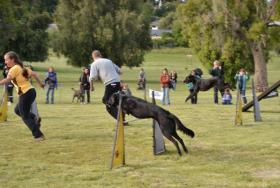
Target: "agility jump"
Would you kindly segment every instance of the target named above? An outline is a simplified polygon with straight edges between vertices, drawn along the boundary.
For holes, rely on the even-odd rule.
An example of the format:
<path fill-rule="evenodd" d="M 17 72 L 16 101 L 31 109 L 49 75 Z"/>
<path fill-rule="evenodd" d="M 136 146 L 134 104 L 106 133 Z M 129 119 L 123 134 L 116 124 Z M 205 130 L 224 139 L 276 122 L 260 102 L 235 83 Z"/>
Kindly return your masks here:
<path fill-rule="evenodd" d="M 114 139 L 114 144 L 112 154 L 111 169 L 117 167 L 124 166 L 125 164 L 125 145 L 124 134 L 123 115 L 123 111 L 121 107 L 122 99 L 121 93 L 119 102 L 118 113 L 116 128 L 116 131 Z M 152 127 L 153 125 L 153 151 L 154 155 L 157 155 L 162 153 L 166 151 L 163 136 L 158 123 L 156 122 L 158 121 L 153 120 Z M 154 92 L 152 98 L 153 104 L 155 104 Z M 136 119 L 132 121 L 135 121 L 139 119 Z"/>
<path fill-rule="evenodd" d="M 0 110 L 0 122 L 8 121 L 7 120 L 8 104 L 8 99 L 6 85 L 4 85 L 4 89 L 1 101 Z"/>
<path fill-rule="evenodd" d="M 114 140 L 114 144 L 112 154 L 111 169 L 117 167 L 124 166 L 125 164 L 125 150 L 124 133 L 123 116 L 123 112 L 121 107 L 122 101 L 122 96 L 120 95 L 119 99 L 118 114 L 117 119 L 116 130 Z"/>
<path fill-rule="evenodd" d="M 280 80 L 279 80 L 270 87 L 262 93 L 257 97 L 257 100 L 260 101 L 268 96 L 271 92 L 275 91 L 279 86 L 280 88 Z M 254 100 L 251 101 L 245 105 L 243 106 L 242 111 L 245 112 L 249 110 L 247 109 L 250 109 L 254 104 Z"/>

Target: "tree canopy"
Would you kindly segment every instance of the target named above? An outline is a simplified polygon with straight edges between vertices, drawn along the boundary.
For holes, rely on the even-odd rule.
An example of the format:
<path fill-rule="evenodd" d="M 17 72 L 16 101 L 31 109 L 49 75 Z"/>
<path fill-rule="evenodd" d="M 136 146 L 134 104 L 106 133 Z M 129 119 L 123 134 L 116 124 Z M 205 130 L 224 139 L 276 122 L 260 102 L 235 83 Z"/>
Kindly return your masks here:
<path fill-rule="evenodd" d="M 255 0 L 248 0 L 240 1 L 230 0 L 226 1 L 220 0 L 205 1 L 201 0 L 188 0 L 187 3 L 179 7 L 178 16 L 181 21 L 183 29 L 183 34 L 185 38 L 189 38 L 189 43 L 202 62 L 208 67 L 210 67 L 215 59 L 218 59 L 225 62 L 226 76 L 227 81 L 233 82 L 233 76 L 242 66 L 249 71 L 255 73 L 255 78 L 258 90 L 263 90 L 268 86 L 267 82 L 266 61 L 267 63 L 270 48 L 275 41 L 270 39 L 275 38 L 275 33 L 279 32 L 279 28 L 277 28 L 273 31 L 269 29 L 268 24 L 273 20 L 273 16 L 277 16 L 279 13 L 279 1 L 273 0 L 269 1 L 265 0 L 253 1 Z"/>
<path fill-rule="evenodd" d="M 151 20 L 152 12 L 152 6 L 143 0 L 136 1 L 132 0 L 117 0 L 113 1 L 107 0 L 86 0 L 80 1 L 76 0 L 72 1 L 65 0 L 61 0 L 58 5 L 55 15 L 55 20 L 58 26 L 58 30 L 53 33 L 53 37 L 52 45 L 55 52 L 61 53 L 67 57 L 68 57 L 70 64 L 78 66 L 86 66 L 91 60 L 91 52 L 95 49 L 100 50 L 103 56 L 108 57 L 119 66 L 126 65 L 131 67 L 140 65 L 143 60 L 145 52 L 150 49 L 152 45 L 149 32 L 150 32 L 149 24 Z"/>
<path fill-rule="evenodd" d="M 15 51 L 20 55 L 21 59 L 29 61 L 42 61 L 46 59 L 48 54 L 48 35 L 46 31 L 48 25 L 51 21 L 50 14 L 46 11 L 47 7 L 42 6 L 43 0 L 39 1 L 30 1 L 8 0 L 1 0 L 0 7 L 0 40 L 1 44 L 0 49 L 0 54 L 3 55 L 7 51 L 11 50 Z"/>

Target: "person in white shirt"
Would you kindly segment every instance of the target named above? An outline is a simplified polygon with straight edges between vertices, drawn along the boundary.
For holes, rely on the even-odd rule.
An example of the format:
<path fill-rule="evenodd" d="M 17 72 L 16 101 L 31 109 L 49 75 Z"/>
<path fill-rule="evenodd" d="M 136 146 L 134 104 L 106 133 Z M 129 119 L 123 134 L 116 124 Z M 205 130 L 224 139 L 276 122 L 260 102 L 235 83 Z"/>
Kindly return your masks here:
<path fill-rule="evenodd" d="M 92 57 L 94 61 L 91 65 L 90 72 L 89 80 L 91 84 L 91 89 L 93 92 L 93 81 L 98 79 L 100 78 L 103 82 L 105 86 L 105 92 L 102 101 L 106 106 L 106 110 L 108 111 L 110 115 L 116 119 L 117 119 L 118 110 L 117 107 L 111 106 L 108 105 L 108 101 L 112 94 L 116 92 L 121 91 L 120 81 L 121 69 L 110 60 L 111 59 L 102 58 L 100 51 L 96 50 L 95 49 L 92 53 Z"/>

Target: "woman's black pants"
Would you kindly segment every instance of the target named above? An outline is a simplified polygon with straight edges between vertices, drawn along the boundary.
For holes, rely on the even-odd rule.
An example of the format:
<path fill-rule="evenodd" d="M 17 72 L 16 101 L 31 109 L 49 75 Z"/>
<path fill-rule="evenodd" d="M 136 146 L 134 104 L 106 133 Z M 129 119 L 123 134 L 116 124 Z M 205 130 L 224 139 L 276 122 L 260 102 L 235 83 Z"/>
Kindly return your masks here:
<path fill-rule="evenodd" d="M 19 100 L 18 103 L 15 108 L 15 113 L 22 118 L 23 121 L 31 131 L 34 138 L 37 138 L 42 136 L 43 134 L 40 130 L 40 128 L 36 121 L 36 117 L 35 114 L 31 113 L 31 106 L 34 101 L 36 97 L 36 92 L 34 88 L 32 88 L 25 93 L 19 96 Z"/>

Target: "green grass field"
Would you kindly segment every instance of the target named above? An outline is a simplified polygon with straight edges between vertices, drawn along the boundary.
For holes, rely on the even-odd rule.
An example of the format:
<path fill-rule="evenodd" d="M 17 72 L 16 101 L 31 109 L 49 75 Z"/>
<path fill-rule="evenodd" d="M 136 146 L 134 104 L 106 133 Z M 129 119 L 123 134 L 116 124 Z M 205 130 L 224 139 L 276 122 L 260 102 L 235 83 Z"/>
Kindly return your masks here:
<path fill-rule="evenodd" d="M 92 94 L 92 104 L 71 103 L 72 99 L 72 87 L 78 88 L 78 79 L 82 69 L 66 66 L 66 59 L 52 56 L 44 63 L 33 64 L 43 79 L 48 66 L 54 66 L 58 73 L 59 87 L 55 94 L 55 105 L 44 104 L 45 96 L 45 90 L 37 88 L 37 98 L 39 111 L 42 118 L 42 129 L 47 139 L 40 143 L 34 142 L 30 132 L 20 119 L 13 112 L 14 104 L 9 107 L 8 121 L 0 124 L 0 187 L 9 188 L 49 187 L 54 188 L 98 187 L 141 187 L 160 187 L 164 188 L 175 187 L 228 187 L 232 188 L 241 187 L 259 188 L 264 187 L 280 188 L 280 97 L 260 101 L 260 105 L 263 122 L 255 124 L 252 112 L 243 113 L 244 126 L 234 126 L 235 105 L 227 106 L 213 104 L 213 91 L 199 93 L 198 104 L 183 103 L 188 92 L 182 81 L 187 73 L 193 68 L 202 66 L 194 56 L 186 56 L 192 53 L 186 49 L 164 49 L 147 54 L 143 66 L 147 74 L 148 88 L 160 90 L 159 78 L 162 68 L 166 67 L 170 70 L 176 70 L 179 74 L 177 92 L 171 92 L 171 105 L 163 107 L 179 117 L 185 125 L 195 131 L 196 136 L 193 140 L 179 132 L 191 153 L 179 157 L 173 144 L 165 139 L 167 152 L 159 156 L 154 156 L 152 146 L 152 119 L 131 122 L 130 126 L 125 127 L 126 157 L 126 167 L 110 170 L 113 141 L 116 121 L 107 114 L 104 106 L 101 102 L 104 90 L 103 85 L 99 82 L 95 84 L 95 90 Z M 140 68 L 131 69 L 124 67 L 122 79 L 128 83 L 134 95 L 143 98 L 143 92 L 136 90 L 136 82 Z M 268 64 L 269 76 L 269 85 L 279 80 L 280 71 L 280 58 L 274 55 Z M 251 91 L 247 90 L 248 99 L 251 100 Z M 127 117 L 128 121 L 135 118 Z"/>

